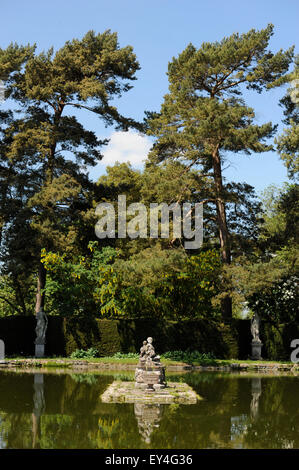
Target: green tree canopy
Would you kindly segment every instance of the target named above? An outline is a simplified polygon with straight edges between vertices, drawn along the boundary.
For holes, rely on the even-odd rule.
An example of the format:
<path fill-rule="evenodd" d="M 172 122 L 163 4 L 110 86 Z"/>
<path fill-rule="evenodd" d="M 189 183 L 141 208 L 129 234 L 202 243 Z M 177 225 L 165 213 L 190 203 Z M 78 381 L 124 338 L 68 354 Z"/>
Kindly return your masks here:
<path fill-rule="evenodd" d="M 168 67 L 169 93 L 165 95 L 160 113 L 148 113 L 148 133 L 157 137 L 150 156 L 153 162 L 177 159 L 186 163 L 190 167 L 197 166 L 202 175 L 207 175 L 213 179 L 213 199 L 216 206 L 218 230 L 222 259 L 225 264 L 229 264 L 231 260 L 231 244 L 227 220 L 226 205 L 227 194 L 223 180 L 223 164 L 226 151 L 251 153 L 268 151 L 273 148 L 265 140 L 273 135 L 275 128 L 271 123 L 259 125 L 254 123 L 254 109 L 247 107 L 242 99 L 242 85 L 259 92 L 271 86 L 286 74 L 293 57 L 293 47 L 286 51 L 281 50 L 275 54 L 268 50 L 269 41 L 273 33 L 273 25 L 269 26 L 261 31 L 250 30 L 247 34 L 236 34 L 214 43 L 203 43 L 198 50 L 191 44 L 176 58 L 171 61 Z M 223 302 L 223 313 L 225 317 L 231 317 L 231 302 L 228 296 Z"/>
<path fill-rule="evenodd" d="M 90 182 L 87 171 L 90 166 L 94 166 L 102 157 L 99 148 L 108 141 L 98 139 L 95 133 L 84 128 L 75 115 L 70 114 L 70 110 L 85 109 L 94 113 L 108 125 L 127 130 L 130 126 L 139 126 L 133 120 L 120 115 L 110 101 L 131 89 L 130 82 L 136 79 L 135 74 L 139 66 L 131 46 L 120 48 L 116 34 L 108 31 L 101 34 L 90 31 L 80 40 L 67 41 L 56 53 L 53 48 L 36 54 L 36 46 L 20 46 L 11 44 L 7 49 L 0 49 L 0 79 L 4 81 L 6 97 L 12 99 L 18 107 L 20 117 L 10 122 L 4 132 L 7 145 L 1 157 L 5 169 L 10 172 L 7 176 L 11 184 L 11 170 L 15 175 L 10 198 L 20 201 L 20 207 L 8 221 L 6 235 L 6 252 L 15 264 L 18 254 L 15 247 L 28 256 L 38 272 L 38 284 L 36 310 L 43 304 L 43 291 L 46 273 L 40 259 L 41 248 L 52 249 L 60 251 L 71 250 L 85 238 L 93 225 L 93 203 L 96 186 Z M 2 207 L 1 215 L 6 211 Z"/>
<path fill-rule="evenodd" d="M 287 94 L 280 102 L 284 109 L 284 113 L 285 117 L 284 122 L 288 127 L 285 128 L 283 132 L 275 141 L 279 154 L 285 165 L 287 167 L 288 175 L 291 179 L 297 179 L 299 172 L 299 56 L 297 56 L 295 62 L 295 67 L 293 72 L 289 76 L 290 87 Z"/>

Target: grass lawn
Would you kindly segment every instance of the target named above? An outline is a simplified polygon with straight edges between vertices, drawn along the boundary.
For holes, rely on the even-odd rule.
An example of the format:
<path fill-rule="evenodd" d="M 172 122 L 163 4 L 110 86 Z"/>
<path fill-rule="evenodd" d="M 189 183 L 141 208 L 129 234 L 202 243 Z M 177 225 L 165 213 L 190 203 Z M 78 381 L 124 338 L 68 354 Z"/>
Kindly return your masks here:
<path fill-rule="evenodd" d="M 126 357 L 119 358 L 111 356 L 95 358 L 81 358 L 59 357 L 47 357 L 40 359 L 32 357 L 13 357 L 9 358 L 19 362 L 29 360 L 35 362 L 40 362 L 47 366 L 64 367 L 68 364 L 70 365 L 75 362 L 98 363 L 116 365 L 116 364 L 125 365 L 136 365 L 138 362 L 138 358 Z M 229 366 L 232 364 L 248 364 L 249 367 L 257 364 L 261 366 L 283 364 L 292 365 L 292 361 L 270 361 L 264 360 L 260 361 L 232 359 L 207 359 L 188 361 L 182 362 L 184 361 L 171 360 L 171 359 L 161 357 L 161 362 L 167 366 L 169 365 L 180 366 L 188 365 L 199 366 L 209 366 L 213 367 L 222 366 Z M 299 367 L 298 363 L 297 367 Z"/>

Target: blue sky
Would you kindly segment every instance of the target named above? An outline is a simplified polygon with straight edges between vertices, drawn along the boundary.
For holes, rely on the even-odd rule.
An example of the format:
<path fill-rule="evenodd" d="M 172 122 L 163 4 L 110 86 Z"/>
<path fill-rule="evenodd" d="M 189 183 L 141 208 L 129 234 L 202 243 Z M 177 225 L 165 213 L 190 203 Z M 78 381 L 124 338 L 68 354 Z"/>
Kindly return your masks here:
<path fill-rule="evenodd" d="M 177 55 L 191 42 L 198 48 L 202 42 L 211 42 L 219 40 L 235 32 L 243 33 L 252 28 L 259 29 L 263 28 L 269 23 L 274 23 L 275 29 L 269 48 L 275 52 L 281 48 L 285 49 L 296 43 L 298 33 L 299 3 L 295 0 L 253 0 L 245 2 L 233 0 L 208 2 L 199 0 L 154 0 L 150 1 L 138 0 L 112 0 L 108 1 L 96 0 L 53 0 L 49 1 L 31 0 L 2 0 L 0 6 L 0 47 L 4 48 L 12 41 L 20 44 L 37 43 L 38 50 L 44 50 L 53 45 L 55 49 L 60 47 L 68 40 L 81 37 L 90 29 L 100 32 L 109 29 L 118 33 L 120 46 L 132 45 L 142 68 L 137 74 L 138 80 L 134 82 L 134 88 L 117 101 L 118 108 L 123 114 L 138 119 L 142 119 L 144 110 L 159 110 L 164 95 L 169 87 L 166 74 L 168 62 Z M 241 155 L 230 155 L 225 176 L 235 181 L 245 181 L 254 186 L 258 192 L 270 184 L 281 184 L 287 180 L 286 169 L 275 152 L 249 156 Z M 91 175 L 95 179 L 105 172 L 105 162 L 112 163 L 117 158 L 124 160 L 130 158 L 136 166 L 146 154 L 150 146 L 150 140 L 130 133 L 126 135 L 113 133 L 113 128 L 106 129 L 96 116 L 83 112 L 80 117 L 83 124 L 94 131 L 100 136 L 112 136 L 111 144 L 107 150 L 102 164 L 92 170 Z M 278 104 L 279 99 L 284 95 L 286 87 L 259 95 L 253 92 L 246 94 L 247 103 L 255 108 L 258 123 L 270 121 L 279 124 L 279 132 L 284 127 L 281 123 L 282 111 Z"/>

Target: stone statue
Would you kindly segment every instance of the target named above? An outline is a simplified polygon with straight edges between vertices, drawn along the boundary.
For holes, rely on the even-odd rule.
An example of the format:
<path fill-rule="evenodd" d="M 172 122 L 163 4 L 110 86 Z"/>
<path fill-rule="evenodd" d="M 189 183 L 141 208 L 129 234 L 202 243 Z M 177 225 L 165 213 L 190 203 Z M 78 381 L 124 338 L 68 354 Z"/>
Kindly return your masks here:
<path fill-rule="evenodd" d="M 152 343 L 153 343 L 153 339 L 152 337 L 148 337 L 147 339 L 146 354 L 147 359 L 150 361 L 160 360 L 160 357 L 158 356 L 156 356 L 155 350 Z"/>
<path fill-rule="evenodd" d="M 160 356 L 156 355 L 155 350 L 153 346 L 153 337 L 148 337 L 146 341 L 143 341 L 143 345 L 140 349 L 139 362 L 136 368 L 135 373 L 135 387 L 145 388 L 149 391 L 154 391 L 154 389 L 158 389 L 166 387 L 165 374 L 165 367 L 161 364 L 160 360 Z"/>
<path fill-rule="evenodd" d="M 262 348 L 262 343 L 259 337 L 260 331 L 260 318 L 258 314 L 254 314 L 254 315 L 251 320 L 251 332 L 252 336 L 251 349 L 251 359 L 254 360 L 261 360 L 262 358 L 261 354 Z"/>
<path fill-rule="evenodd" d="M 251 320 L 251 335 L 252 333 L 253 341 L 256 342 L 261 343 L 261 341 L 259 337 L 260 329 L 260 319 L 258 314 L 256 313 L 255 313 Z"/>
<path fill-rule="evenodd" d="M 147 348 L 147 341 L 143 341 L 143 345 L 140 349 L 140 354 L 139 358 L 141 359 L 144 358 L 145 354 L 146 356 Z"/>
<path fill-rule="evenodd" d="M 46 315 L 42 308 L 42 306 L 36 316 L 37 323 L 35 328 L 36 336 L 35 344 L 38 345 L 44 345 L 45 343 L 45 339 L 48 322 L 47 316 Z"/>

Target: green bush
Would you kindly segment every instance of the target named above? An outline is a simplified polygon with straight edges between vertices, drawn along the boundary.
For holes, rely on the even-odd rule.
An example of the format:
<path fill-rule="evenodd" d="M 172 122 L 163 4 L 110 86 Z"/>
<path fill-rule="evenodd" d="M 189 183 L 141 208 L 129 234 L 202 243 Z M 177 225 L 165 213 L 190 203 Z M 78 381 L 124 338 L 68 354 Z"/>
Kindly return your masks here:
<path fill-rule="evenodd" d="M 74 359 L 77 358 L 92 358 L 97 357 L 98 353 L 98 349 L 92 347 L 87 350 L 79 349 L 77 349 L 69 356 Z"/>
<path fill-rule="evenodd" d="M 117 352 L 112 357 L 116 359 L 137 359 L 139 358 L 139 354 L 130 352 L 129 353 L 125 353 Z"/>
<path fill-rule="evenodd" d="M 96 242 L 91 242 L 88 247 L 91 253 L 87 256 L 81 256 L 76 259 L 43 250 L 41 260 L 47 272 L 47 282 L 45 290 L 47 308 L 54 314 L 71 317 L 85 315 L 97 318 L 136 318 L 143 317 L 170 320 L 204 318 L 220 320 L 220 310 L 212 305 L 212 299 L 220 292 L 219 278 L 221 264 L 217 250 L 208 250 L 192 256 L 187 256 L 184 250 L 176 249 L 163 250 L 158 246 L 154 248 L 148 248 L 126 259 L 121 258 L 120 253 L 112 247 L 99 248 Z"/>
<path fill-rule="evenodd" d="M 289 276 L 291 277 L 286 277 L 277 282 L 272 283 L 269 287 L 265 288 L 260 291 L 253 294 L 248 303 L 249 308 L 260 315 L 262 319 L 275 325 L 286 324 L 298 324 L 299 320 L 299 316 L 298 305 L 299 301 L 298 280 L 299 280 L 297 276 Z"/>
<path fill-rule="evenodd" d="M 161 359 L 167 359 L 179 362 L 184 362 L 189 364 L 198 363 L 203 364 L 207 364 L 211 365 L 216 363 L 215 360 L 215 356 L 211 353 L 201 353 L 198 351 L 184 351 L 178 350 L 176 351 L 167 351 L 161 355 Z M 139 356 L 137 353 L 131 353 L 123 354 L 125 353 L 118 352 L 111 357 L 118 359 L 134 359 L 138 360 Z"/>
<path fill-rule="evenodd" d="M 180 350 L 176 351 L 169 351 L 164 353 L 161 357 L 163 359 L 169 359 L 174 361 L 183 362 L 190 364 L 197 363 L 203 364 L 207 364 L 211 365 L 216 363 L 214 354 L 212 353 L 201 353 L 198 351 L 183 351 Z"/>

